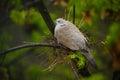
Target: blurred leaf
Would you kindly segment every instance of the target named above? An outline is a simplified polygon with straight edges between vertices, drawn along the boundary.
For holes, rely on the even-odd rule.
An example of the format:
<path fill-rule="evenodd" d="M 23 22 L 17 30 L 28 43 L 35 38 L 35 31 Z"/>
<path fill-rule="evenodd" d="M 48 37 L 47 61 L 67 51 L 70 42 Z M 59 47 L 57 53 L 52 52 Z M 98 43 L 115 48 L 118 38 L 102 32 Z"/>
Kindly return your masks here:
<path fill-rule="evenodd" d="M 8 42 L 12 41 L 12 35 L 11 35 L 7 32 L 3 31 L 1 35 L 0 33 L 0 45 L 3 45 L 1 46 L 0 47 L 0 49 L 1 51 L 6 49 L 9 48 Z"/>
<path fill-rule="evenodd" d="M 23 49 L 21 50 L 17 50 L 19 51 L 12 52 L 6 55 L 4 63 L 8 63 L 15 59 L 17 57 L 21 54 L 25 53 L 25 51 L 29 50 L 27 49 Z"/>
<path fill-rule="evenodd" d="M 10 16 L 11 19 L 18 25 L 23 25 L 25 20 L 26 12 L 27 11 L 21 10 L 23 11 L 13 10 L 12 9 Z"/>
<path fill-rule="evenodd" d="M 68 56 L 70 59 L 74 59 L 78 56 L 76 54 L 72 54 Z"/>
<path fill-rule="evenodd" d="M 29 15 L 28 13 L 29 16 L 28 19 L 31 25 L 32 24 L 38 24 L 42 17 L 41 17 L 40 13 L 33 8 L 32 7 L 29 11 Z"/>
<path fill-rule="evenodd" d="M 104 75 L 100 74 L 95 74 L 90 77 L 81 79 L 82 80 L 97 80 L 95 79 L 100 80 L 107 80 L 107 79 Z"/>
<path fill-rule="evenodd" d="M 11 4 L 17 6 L 15 7 L 20 7 L 21 5 L 21 0 L 9 0 Z"/>
<path fill-rule="evenodd" d="M 46 25 L 46 24 L 43 19 L 41 15 L 40 16 L 40 12 L 37 11 L 33 8 L 31 8 L 28 15 L 29 15 L 28 18 L 28 22 L 31 24 L 36 24 L 38 27 L 40 31 L 39 33 L 43 35 L 45 34 L 46 35 L 50 34 L 50 32 L 47 26 Z M 33 31 L 33 35 L 34 33 L 35 31 Z M 37 33 L 38 32 L 36 32 L 36 33 Z"/>
<path fill-rule="evenodd" d="M 43 72 L 44 73 L 45 73 L 41 67 L 37 65 L 31 65 L 27 68 L 29 69 L 26 69 L 25 73 L 26 77 L 25 75 L 25 80 L 35 80 L 33 79 L 40 80 L 42 77 Z M 41 73 L 42 71 L 42 74 Z"/>
<path fill-rule="evenodd" d="M 109 32 L 106 39 L 105 43 L 108 45 L 110 45 L 116 42 L 117 42 L 118 38 L 119 34 L 120 36 L 119 30 L 120 32 L 120 24 L 118 23 L 113 23 L 110 27 Z"/>
<path fill-rule="evenodd" d="M 32 34 L 32 41 L 35 42 L 39 42 L 44 40 L 43 34 L 42 36 L 39 32 L 35 31 L 33 31 Z"/>

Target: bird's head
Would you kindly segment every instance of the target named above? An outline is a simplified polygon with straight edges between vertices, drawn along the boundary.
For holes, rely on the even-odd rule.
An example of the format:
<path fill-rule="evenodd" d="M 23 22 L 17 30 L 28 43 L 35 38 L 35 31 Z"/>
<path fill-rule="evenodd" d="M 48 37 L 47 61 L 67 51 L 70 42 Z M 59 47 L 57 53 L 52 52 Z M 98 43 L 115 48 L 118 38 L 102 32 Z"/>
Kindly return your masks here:
<path fill-rule="evenodd" d="M 67 24 L 67 21 L 66 20 L 62 18 L 58 18 L 57 20 L 56 18 L 56 23 L 62 26 Z"/>

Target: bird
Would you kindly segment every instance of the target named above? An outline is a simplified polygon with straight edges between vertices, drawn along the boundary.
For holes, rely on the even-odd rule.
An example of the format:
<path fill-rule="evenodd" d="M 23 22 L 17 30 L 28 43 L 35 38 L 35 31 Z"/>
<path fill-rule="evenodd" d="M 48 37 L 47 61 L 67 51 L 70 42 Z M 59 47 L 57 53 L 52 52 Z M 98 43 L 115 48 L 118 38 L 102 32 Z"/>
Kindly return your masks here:
<path fill-rule="evenodd" d="M 62 44 L 63 45 L 71 50 L 76 51 L 80 51 L 81 53 L 88 61 L 96 70 L 98 69 L 97 65 L 91 53 L 89 48 L 87 39 L 86 38 L 76 25 L 73 24 L 73 23 L 62 18 L 57 18 L 56 21 L 56 25 L 54 31 L 54 35 L 57 40 L 58 44 Z"/>

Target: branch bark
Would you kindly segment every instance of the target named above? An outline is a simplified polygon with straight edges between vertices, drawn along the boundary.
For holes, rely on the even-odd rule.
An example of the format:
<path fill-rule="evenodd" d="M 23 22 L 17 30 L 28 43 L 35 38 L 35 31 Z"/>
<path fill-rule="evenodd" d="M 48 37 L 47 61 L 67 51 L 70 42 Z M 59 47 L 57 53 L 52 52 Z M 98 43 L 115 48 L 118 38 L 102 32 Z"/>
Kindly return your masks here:
<path fill-rule="evenodd" d="M 52 33 L 53 35 L 54 33 L 54 29 L 55 25 L 52 20 L 48 12 L 48 11 L 43 2 L 43 0 L 37 0 L 34 4 L 30 5 L 38 9 L 40 12 L 47 25 L 49 29 Z"/>
<path fill-rule="evenodd" d="M 0 55 L 6 55 L 7 53 L 15 51 L 23 48 L 36 47 L 41 47 L 39 46 L 43 47 L 47 47 L 60 48 L 60 46 L 46 43 L 35 43 L 31 44 L 25 44 L 11 48 L 7 50 L 0 52 Z"/>

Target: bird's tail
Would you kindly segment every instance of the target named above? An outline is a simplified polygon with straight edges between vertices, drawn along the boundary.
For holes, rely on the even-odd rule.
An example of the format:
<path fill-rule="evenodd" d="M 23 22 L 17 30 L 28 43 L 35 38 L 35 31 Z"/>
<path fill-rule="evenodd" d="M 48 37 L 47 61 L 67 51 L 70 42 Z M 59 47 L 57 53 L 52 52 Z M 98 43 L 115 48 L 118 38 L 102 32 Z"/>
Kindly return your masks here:
<path fill-rule="evenodd" d="M 97 65 L 91 53 L 90 52 L 89 48 L 87 51 L 82 51 L 82 54 L 88 61 L 97 71 L 98 69 Z"/>

